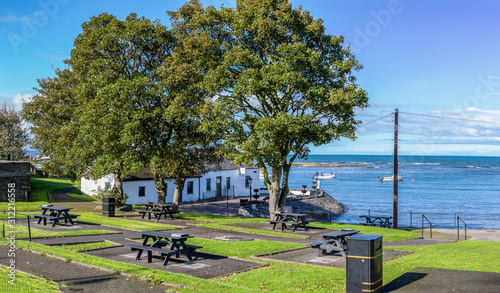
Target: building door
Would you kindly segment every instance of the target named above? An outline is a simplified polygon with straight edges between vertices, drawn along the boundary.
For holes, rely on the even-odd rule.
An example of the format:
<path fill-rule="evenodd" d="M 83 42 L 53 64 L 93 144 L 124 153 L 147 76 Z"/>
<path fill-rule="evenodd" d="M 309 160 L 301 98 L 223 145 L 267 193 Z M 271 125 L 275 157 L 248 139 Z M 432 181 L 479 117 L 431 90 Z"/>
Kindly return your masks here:
<path fill-rule="evenodd" d="M 221 191 L 222 191 L 221 184 L 222 178 L 221 176 L 217 176 L 216 179 L 216 197 L 219 198 L 222 196 Z"/>

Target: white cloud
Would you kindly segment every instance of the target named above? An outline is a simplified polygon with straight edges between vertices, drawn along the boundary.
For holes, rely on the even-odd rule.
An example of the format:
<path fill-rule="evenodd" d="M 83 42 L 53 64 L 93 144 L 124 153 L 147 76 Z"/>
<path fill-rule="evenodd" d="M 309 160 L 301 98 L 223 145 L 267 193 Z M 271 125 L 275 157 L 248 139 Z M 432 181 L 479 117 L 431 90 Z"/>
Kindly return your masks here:
<path fill-rule="evenodd" d="M 30 101 L 33 96 L 32 94 L 22 93 L 16 93 L 12 99 L 12 103 L 15 109 L 17 110 L 21 110 L 23 102 Z"/>
<path fill-rule="evenodd" d="M 0 16 L 0 22 L 4 22 L 11 23 L 20 22 L 24 19 L 22 17 L 18 17 L 11 13 L 7 13 L 6 15 Z"/>

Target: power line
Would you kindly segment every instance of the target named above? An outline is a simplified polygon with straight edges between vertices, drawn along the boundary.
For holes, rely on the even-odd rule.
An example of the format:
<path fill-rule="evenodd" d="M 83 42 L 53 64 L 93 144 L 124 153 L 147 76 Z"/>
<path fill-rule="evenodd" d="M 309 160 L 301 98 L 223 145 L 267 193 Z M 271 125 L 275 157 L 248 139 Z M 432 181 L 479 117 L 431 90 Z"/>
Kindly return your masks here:
<path fill-rule="evenodd" d="M 405 112 L 398 112 L 402 114 L 403 114 L 419 116 L 429 117 L 442 119 L 446 119 L 463 121 L 472 122 L 483 123 L 500 125 L 500 122 L 490 121 L 482 120 L 478 120 L 462 118 L 452 117 L 440 116 L 425 114 L 420 114 Z"/>
<path fill-rule="evenodd" d="M 373 123 L 380 120 L 384 119 L 393 115 L 395 113 L 391 113 L 389 114 L 384 116 L 368 122 L 363 122 L 363 124 L 359 126 L 363 126 L 371 123 Z"/>

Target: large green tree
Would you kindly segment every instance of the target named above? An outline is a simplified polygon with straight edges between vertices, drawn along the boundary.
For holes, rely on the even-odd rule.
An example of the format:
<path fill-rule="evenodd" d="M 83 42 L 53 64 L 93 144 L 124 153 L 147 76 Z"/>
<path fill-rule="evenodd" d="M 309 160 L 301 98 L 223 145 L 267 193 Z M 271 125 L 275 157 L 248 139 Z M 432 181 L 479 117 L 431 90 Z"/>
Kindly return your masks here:
<path fill-rule="evenodd" d="M 355 109 L 367 107 L 367 93 L 357 85 L 353 72 L 363 68 L 343 42 L 343 37 L 326 34 L 321 19 L 314 19 L 303 7 L 293 8 L 288 0 L 236 0 L 236 8 L 203 8 L 199 1 L 192 0 L 175 12 L 171 12 L 173 30 L 182 43 L 189 44 L 187 52 L 201 59 L 192 66 L 205 75 L 203 87 L 218 98 L 218 102 L 226 105 L 225 109 L 234 111 L 234 119 L 230 127 L 225 128 L 227 136 L 226 143 L 227 156 L 237 163 L 256 162 L 264 174 L 265 183 L 270 193 L 270 213 L 282 209 L 289 191 L 288 182 L 290 170 L 295 159 L 308 157 L 310 145 L 319 146 L 344 137 L 355 139 L 355 129 L 360 122 L 355 119 Z M 268 179 L 267 165 L 271 169 L 272 177 Z"/>
<path fill-rule="evenodd" d="M 203 122 L 215 114 L 209 98 L 190 84 L 194 84 L 201 79 L 177 67 L 182 57 L 169 58 L 177 43 L 165 26 L 131 14 L 123 22 L 114 16 L 103 13 L 82 25 L 83 31 L 75 40 L 70 59 L 65 61 L 70 67 L 64 71 L 56 70 L 57 77 L 40 80 L 39 94 L 25 106 L 26 117 L 33 123 L 39 146 L 54 158 L 52 162 L 57 162 L 72 170 L 76 176 L 83 175 L 97 178 L 110 173 L 114 174 L 119 192 L 121 193 L 121 178 L 130 173 L 142 171 L 145 166 L 154 177 L 158 196 L 158 202 L 163 202 L 165 197 L 165 179 L 174 178 L 181 191 L 186 177 L 199 175 L 204 172 L 204 164 L 216 161 L 214 135 L 203 126 Z M 174 196 L 177 205 L 179 196 Z"/>
<path fill-rule="evenodd" d="M 9 106 L 5 102 L 0 108 L 0 159 L 5 159 L 9 160 L 22 158 L 25 154 L 24 147 L 26 147 L 29 141 L 29 137 L 22 124 L 22 120 L 21 116 L 14 108 Z"/>

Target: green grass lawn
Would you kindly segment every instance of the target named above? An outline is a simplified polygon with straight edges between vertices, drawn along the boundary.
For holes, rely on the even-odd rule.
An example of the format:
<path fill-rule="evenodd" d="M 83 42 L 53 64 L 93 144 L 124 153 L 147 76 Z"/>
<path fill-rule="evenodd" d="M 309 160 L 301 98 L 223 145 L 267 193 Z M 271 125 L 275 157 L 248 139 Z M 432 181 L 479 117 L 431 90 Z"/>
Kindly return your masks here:
<path fill-rule="evenodd" d="M 272 261 L 261 261 L 270 264 L 265 267 L 218 279 L 206 280 L 184 275 L 155 270 L 138 265 L 106 260 L 97 257 L 69 251 L 67 247 L 50 247 L 18 240 L 19 246 L 37 250 L 43 253 L 55 254 L 65 258 L 132 274 L 138 276 L 150 276 L 151 282 L 167 282 L 186 286 L 191 288 L 171 288 L 181 292 L 249 292 L 265 290 L 271 292 L 304 291 L 327 292 L 345 292 L 345 270 L 327 267 Z M 463 241 L 455 243 L 423 246 L 385 247 L 386 250 L 392 249 L 407 250 L 415 253 L 384 263 L 384 283 L 387 283 L 416 267 L 428 267 L 461 270 L 469 270 L 495 272 L 500 272 L 500 266 L 498 260 L 500 253 L 500 243 L 483 241 Z M 254 255 L 301 247 L 305 245 L 278 241 L 219 241 L 210 239 L 195 238 L 187 240 L 190 244 L 204 247 L 199 251 L 247 259 Z M 372 234 L 389 235 L 395 239 L 403 239 L 408 237 L 408 231 L 394 230 L 388 234 L 383 228 L 365 227 L 359 227 Z M 230 219 L 223 217 L 207 217 L 200 214 L 199 219 L 215 221 L 225 221 Z M 114 219 L 120 227 L 128 219 Z M 328 228 L 343 228 L 335 225 Z M 88 244 L 92 247 L 99 244 Z"/>
<path fill-rule="evenodd" d="M 416 267 L 427 267 L 457 270 L 463 270 L 493 272 L 500 273 L 500 242 L 488 241 L 462 241 L 453 243 L 422 246 L 386 247 L 383 249 L 394 249 L 410 251 L 415 253 L 389 261 L 384 264 L 384 283 L 387 283 Z"/>
<path fill-rule="evenodd" d="M 49 282 L 43 279 L 33 277 L 17 271 L 15 273 L 14 285 L 7 283 L 12 279 L 7 275 L 10 274 L 10 270 L 4 267 L 0 267 L 0 292 L 20 293 L 33 292 L 39 292 L 56 293 L 60 292 L 59 290 L 59 286 L 51 282 Z"/>

